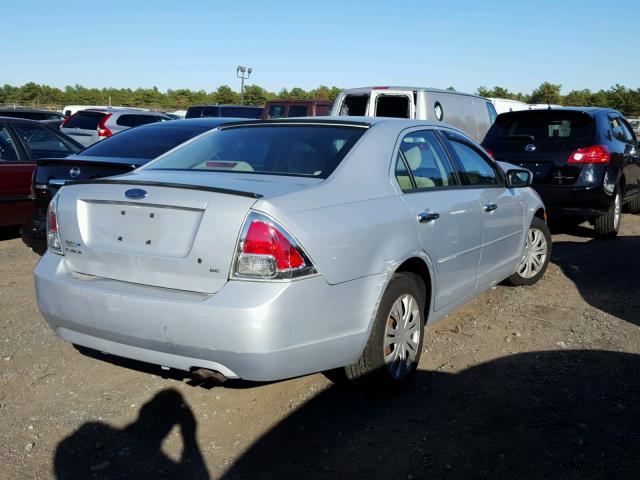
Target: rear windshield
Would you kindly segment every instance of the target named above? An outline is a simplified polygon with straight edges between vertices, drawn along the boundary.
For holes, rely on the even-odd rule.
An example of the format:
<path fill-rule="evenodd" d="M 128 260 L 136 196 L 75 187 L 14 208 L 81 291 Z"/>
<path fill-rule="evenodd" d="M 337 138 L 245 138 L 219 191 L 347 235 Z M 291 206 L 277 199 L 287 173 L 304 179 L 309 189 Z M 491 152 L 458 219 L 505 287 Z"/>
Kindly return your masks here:
<path fill-rule="evenodd" d="M 496 140 L 514 140 L 535 141 L 561 139 L 575 139 L 593 136 L 595 131 L 593 119 L 589 115 L 579 112 L 563 111 L 529 110 L 529 111 L 504 114 L 498 116 L 487 137 Z"/>
<path fill-rule="evenodd" d="M 156 170 L 196 170 L 200 171 L 292 175 L 326 178 L 330 175 L 354 144 L 365 132 L 364 128 L 345 126 L 300 125 L 278 126 L 274 125 L 262 126 L 250 126 L 235 127 L 213 132 L 189 143 L 152 163 L 147 167 Z"/>
<path fill-rule="evenodd" d="M 93 145 L 83 151 L 80 155 L 85 156 L 114 157 L 121 158 L 152 159 L 181 144 L 206 130 L 201 128 L 175 127 L 149 127 L 129 129 L 115 135 Z"/>
<path fill-rule="evenodd" d="M 96 130 L 100 121 L 106 114 L 106 113 L 101 112 L 79 111 L 69 119 L 63 128 L 76 128 L 90 130 Z"/>

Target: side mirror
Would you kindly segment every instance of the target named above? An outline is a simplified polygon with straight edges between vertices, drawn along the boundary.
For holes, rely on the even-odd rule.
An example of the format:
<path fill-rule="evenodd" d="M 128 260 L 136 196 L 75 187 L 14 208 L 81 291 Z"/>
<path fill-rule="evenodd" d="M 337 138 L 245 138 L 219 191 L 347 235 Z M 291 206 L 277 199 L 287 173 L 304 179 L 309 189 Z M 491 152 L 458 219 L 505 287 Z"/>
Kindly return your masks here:
<path fill-rule="evenodd" d="M 532 182 L 532 175 L 529 170 L 521 169 L 511 169 L 506 172 L 507 182 L 507 186 L 511 188 L 521 188 L 530 186 Z"/>

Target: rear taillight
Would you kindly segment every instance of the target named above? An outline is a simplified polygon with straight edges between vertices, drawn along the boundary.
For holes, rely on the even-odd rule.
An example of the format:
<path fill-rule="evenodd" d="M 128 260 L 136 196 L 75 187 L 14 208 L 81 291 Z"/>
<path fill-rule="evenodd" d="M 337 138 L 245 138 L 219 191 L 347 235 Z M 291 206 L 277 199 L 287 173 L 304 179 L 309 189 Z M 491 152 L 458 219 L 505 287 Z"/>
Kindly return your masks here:
<path fill-rule="evenodd" d="M 495 159 L 495 157 L 492 151 L 489 149 L 485 147 L 483 147 L 486 153 L 493 159 Z"/>
<path fill-rule="evenodd" d="M 104 138 L 111 136 L 113 134 L 111 130 L 105 126 L 105 125 L 107 121 L 112 115 L 111 113 L 108 113 L 100 120 L 97 127 L 98 135 L 101 139 Z"/>
<path fill-rule="evenodd" d="M 249 215 L 243 227 L 236 253 L 234 265 L 233 277 L 269 280 L 275 280 L 290 279 L 315 274 L 316 269 L 307 255 L 294 238 L 280 225 L 269 217 L 254 212 Z"/>
<path fill-rule="evenodd" d="M 71 119 L 71 118 L 77 114 L 77 112 L 69 116 L 61 123 L 60 128 L 64 128 L 66 125 Z"/>
<path fill-rule="evenodd" d="M 57 206 L 58 196 L 56 195 L 49 204 L 47 215 L 47 247 L 50 252 L 63 255 L 59 232 L 57 212 Z"/>
<path fill-rule="evenodd" d="M 568 160 L 568 164 L 606 164 L 610 162 L 611 155 L 607 146 L 603 145 L 596 145 L 578 149 L 571 153 Z"/>

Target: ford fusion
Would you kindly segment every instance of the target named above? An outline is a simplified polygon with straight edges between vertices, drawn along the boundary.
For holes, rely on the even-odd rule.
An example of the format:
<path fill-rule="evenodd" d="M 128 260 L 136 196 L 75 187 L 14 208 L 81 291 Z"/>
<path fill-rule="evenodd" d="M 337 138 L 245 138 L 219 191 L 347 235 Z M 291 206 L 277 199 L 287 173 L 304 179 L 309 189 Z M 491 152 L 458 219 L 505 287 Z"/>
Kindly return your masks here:
<path fill-rule="evenodd" d="M 193 139 L 128 175 L 80 182 L 63 187 L 51 201 L 47 221 L 48 250 L 35 270 L 38 306 L 57 335 L 74 344 L 116 355 L 192 372 L 208 372 L 216 379 L 274 380 L 318 372 L 381 391 L 397 389 L 413 377 L 423 348 L 423 326 L 437 320 L 498 282 L 529 286 L 541 278 L 549 261 L 551 243 L 542 202 L 530 187 L 530 171 L 495 162 L 466 134 L 439 123 L 402 119 L 317 117 L 308 119 L 227 124 Z"/>

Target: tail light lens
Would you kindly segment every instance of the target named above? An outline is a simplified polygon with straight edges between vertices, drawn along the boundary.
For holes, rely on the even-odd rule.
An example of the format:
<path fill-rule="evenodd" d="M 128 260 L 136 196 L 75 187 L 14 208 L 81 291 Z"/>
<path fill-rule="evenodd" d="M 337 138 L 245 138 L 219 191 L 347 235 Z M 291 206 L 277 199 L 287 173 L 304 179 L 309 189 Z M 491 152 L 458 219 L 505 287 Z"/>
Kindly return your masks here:
<path fill-rule="evenodd" d="M 489 149 L 485 147 L 483 147 L 483 148 L 488 155 L 493 159 L 495 159 L 494 153 Z"/>
<path fill-rule="evenodd" d="M 99 137 L 104 138 L 111 136 L 113 134 L 111 130 L 105 126 L 105 125 L 107 121 L 112 115 L 111 113 L 108 113 L 99 121 L 97 129 Z"/>
<path fill-rule="evenodd" d="M 596 145 L 578 149 L 571 153 L 568 160 L 568 164 L 609 164 L 611 156 L 608 147 L 604 145 Z"/>
<path fill-rule="evenodd" d="M 47 215 L 47 247 L 50 252 L 62 255 L 63 254 L 59 232 L 57 212 L 57 206 L 58 196 L 56 195 L 49 204 Z"/>
<path fill-rule="evenodd" d="M 280 225 L 268 216 L 253 212 L 249 215 L 242 229 L 242 234 L 237 247 L 234 265 L 233 277 L 243 279 L 280 280 L 297 278 L 315 274 L 317 270 L 306 253 L 294 238 Z"/>

